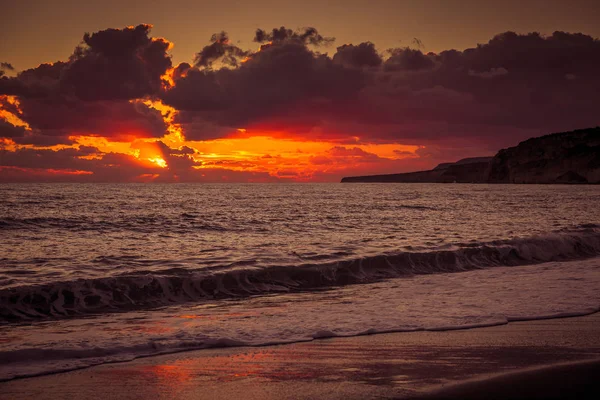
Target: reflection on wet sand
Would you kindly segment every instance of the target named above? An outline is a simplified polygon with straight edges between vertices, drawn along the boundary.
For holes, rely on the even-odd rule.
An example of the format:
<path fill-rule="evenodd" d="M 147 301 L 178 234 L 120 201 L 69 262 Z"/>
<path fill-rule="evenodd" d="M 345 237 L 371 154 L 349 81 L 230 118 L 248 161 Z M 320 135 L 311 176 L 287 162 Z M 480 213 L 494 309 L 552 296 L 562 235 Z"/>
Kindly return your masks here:
<path fill-rule="evenodd" d="M 533 341 L 539 340 L 538 334 L 550 326 L 556 329 L 564 326 L 566 320 L 535 321 L 541 330 L 534 329 L 527 335 L 518 335 L 522 345 L 512 346 L 511 336 L 519 331 L 512 325 L 448 333 L 420 332 L 415 334 L 377 335 L 368 337 L 327 339 L 291 345 L 251 348 L 232 348 L 186 353 L 169 357 L 162 363 L 140 366 L 133 363 L 119 367 L 118 372 L 128 371 L 139 375 L 133 380 L 154 382 L 156 386 L 180 394 L 196 390 L 204 385 L 252 383 L 265 385 L 296 384 L 300 382 L 311 385 L 352 385 L 366 387 L 376 391 L 393 389 L 399 393 L 418 393 L 422 388 L 443 386 L 450 382 L 462 381 L 474 377 L 512 371 L 519 368 L 600 357 L 600 345 L 584 348 L 564 346 L 572 335 L 559 329 L 554 337 L 549 337 L 546 346 L 532 346 Z M 600 318 L 597 314 L 585 318 L 596 319 Z M 408 342 L 401 341 L 404 336 Z"/>
<path fill-rule="evenodd" d="M 193 399 L 202 398 L 221 399 L 242 398 L 247 399 L 316 398 L 349 400 L 379 397 L 414 397 L 453 383 L 539 366 L 600 358 L 600 313 L 584 317 L 533 321 L 470 330 L 438 332 L 415 332 L 317 340 L 289 345 L 211 349 L 140 359 L 128 363 L 107 365 L 65 374 L 2 383 L 3 395 L 15 394 L 52 399 L 91 394 L 99 398 L 162 398 Z"/>

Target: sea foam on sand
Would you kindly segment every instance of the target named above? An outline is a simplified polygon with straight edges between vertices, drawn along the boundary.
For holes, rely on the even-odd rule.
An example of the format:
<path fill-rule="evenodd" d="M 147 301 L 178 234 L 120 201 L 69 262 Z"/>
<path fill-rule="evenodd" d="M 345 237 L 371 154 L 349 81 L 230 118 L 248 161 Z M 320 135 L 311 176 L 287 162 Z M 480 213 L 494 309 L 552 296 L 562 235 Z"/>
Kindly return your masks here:
<path fill-rule="evenodd" d="M 484 328 L 438 332 L 423 331 L 328 339 L 279 346 L 209 349 L 140 359 L 126 363 L 109 364 L 68 373 L 0 383 L 0 397 L 14 399 L 100 398 L 123 399 L 157 398 L 162 399 L 189 399 L 208 398 L 216 400 L 239 398 L 250 400 L 261 399 L 303 399 L 346 400 L 380 398 L 519 398 L 573 398 L 596 399 L 598 394 L 597 365 L 593 362 L 582 364 L 584 360 L 597 360 L 600 356 L 600 313 L 582 317 L 529 321 Z"/>
<path fill-rule="evenodd" d="M 425 330 L 451 330 L 503 324 L 512 321 L 582 315 L 598 311 L 600 307 L 600 257 L 586 260 L 547 263 L 516 267 L 500 267 L 453 274 L 416 275 L 409 278 L 392 279 L 370 284 L 346 286 L 323 291 L 284 294 L 218 301 L 198 305 L 184 304 L 160 309 L 100 315 L 93 317 L 13 326 L 0 332 L 3 347 L 0 353 L 0 380 L 75 369 L 110 362 L 131 360 L 140 357 L 204 348 L 249 345 L 254 346 L 307 341 L 322 337 L 365 335 L 374 333 Z"/>

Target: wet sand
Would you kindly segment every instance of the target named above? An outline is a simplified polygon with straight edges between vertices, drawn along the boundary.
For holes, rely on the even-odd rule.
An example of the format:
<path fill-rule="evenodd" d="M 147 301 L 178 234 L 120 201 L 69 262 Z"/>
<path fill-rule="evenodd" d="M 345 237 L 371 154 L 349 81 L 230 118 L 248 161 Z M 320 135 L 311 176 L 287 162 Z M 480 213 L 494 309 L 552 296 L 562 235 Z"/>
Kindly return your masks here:
<path fill-rule="evenodd" d="M 453 331 L 394 333 L 358 337 L 325 339 L 288 345 L 211 349 L 140 359 L 128 363 L 111 364 L 60 374 L 11 381 L 0 384 L 0 399 L 38 398 L 44 399 L 296 399 L 434 398 L 581 398 L 586 395 L 597 398 L 600 378 L 600 313 L 582 317 L 521 322 L 492 327 Z"/>

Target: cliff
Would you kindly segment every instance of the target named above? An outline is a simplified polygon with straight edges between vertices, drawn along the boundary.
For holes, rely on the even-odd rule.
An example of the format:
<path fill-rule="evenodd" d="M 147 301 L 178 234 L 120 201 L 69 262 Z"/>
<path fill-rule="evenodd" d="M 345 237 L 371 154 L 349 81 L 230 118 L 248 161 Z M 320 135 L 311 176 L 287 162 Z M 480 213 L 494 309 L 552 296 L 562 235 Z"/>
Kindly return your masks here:
<path fill-rule="evenodd" d="M 454 163 L 446 163 L 440 164 L 432 170 L 422 171 L 407 173 L 350 177 L 346 177 L 342 179 L 342 183 L 358 182 L 383 183 L 416 183 L 420 182 L 427 183 L 450 183 L 454 182 L 461 183 L 475 183 L 484 181 L 492 157 L 466 158 Z"/>
<path fill-rule="evenodd" d="M 600 127 L 588 129 L 552 134 L 527 140 L 511 148 L 500 150 L 492 160 L 487 175 L 487 183 L 536 183 L 540 184 L 553 183 L 571 183 L 575 184 L 588 183 L 600 183 Z"/>
<path fill-rule="evenodd" d="M 431 170 L 408 173 L 351 177 L 344 177 L 341 182 L 383 182 L 414 183 L 418 182 L 431 183 L 527 183 L 550 184 L 554 183 L 573 184 L 600 183 L 600 127 L 552 134 L 530 139 L 520 143 L 517 146 L 501 150 L 493 157 L 467 158 L 454 163 L 443 163 Z"/>

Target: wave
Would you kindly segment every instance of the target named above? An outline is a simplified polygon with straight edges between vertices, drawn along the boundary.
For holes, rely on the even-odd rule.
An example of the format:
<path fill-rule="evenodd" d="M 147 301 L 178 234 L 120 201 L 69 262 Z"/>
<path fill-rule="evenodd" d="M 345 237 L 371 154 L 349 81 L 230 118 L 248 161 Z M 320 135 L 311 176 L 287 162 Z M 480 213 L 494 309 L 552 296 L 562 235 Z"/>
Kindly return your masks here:
<path fill-rule="evenodd" d="M 248 346 L 248 343 L 233 340 L 225 338 L 213 339 L 207 337 L 187 340 L 169 341 L 167 337 L 162 340 L 150 340 L 145 343 L 130 346 L 124 345 L 107 348 L 86 348 L 60 349 L 26 348 L 10 351 L 0 352 L 0 382 L 23 378 L 40 376 L 71 371 L 109 363 L 130 361 L 139 358 L 210 348 L 214 348 Z M 24 366 L 22 360 L 27 360 Z"/>
<path fill-rule="evenodd" d="M 280 266 L 258 267 L 239 266 L 234 269 L 187 270 L 183 269 L 131 273 L 109 277 L 58 282 L 41 285 L 23 286 L 0 290 L 0 320 L 8 322 L 67 317 L 99 313 L 151 308 L 186 302 L 230 298 L 286 292 L 310 291 L 329 287 L 373 282 L 393 278 L 422 274 L 452 273 L 501 266 L 514 266 L 581 259 L 600 255 L 600 225 L 586 224 L 575 229 L 559 231 L 539 236 L 481 243 L 469 243 L 451 250 L 444 250 L 420 252 L 402 252 L 330 262 Z"/>
<path fill-rule="evenodd" d="M 155 216 L 144 215 L 110 220 L 103 220 L 81 217 L 76 218 L 50 217 L 39 217 L 17 218 L 10 217 L 0 218 L 0 231 L 5 230 L 9 231 L 20 230 L 33 230 L 37 232 L 41 229 L 67 229 L 78 232 L 83 231 L 115 231 L 119 232 L 125 230 L 144 233 L 159 230 L 164 230 L 165 226 L 171 227 L 173 231 L 180 232 L 200 230 L 213 231 L 231 231 L 236 228 L 219 223 L 208 223 L 194 214 L 184 213 L 176 216 L 169 217 L 161 215 Z"/>
<path fill-rule="evenodd" d="M 166 215 L 162 214 L 139 214 L 123 216 L 112 216 L 108 219 L 90 215 L 86 216 L 58 217 L 53 216 L 23 217 L 0 217 L 0 231 L 14 231 L 14 230 L 39 232 L 40 230 L 65 229 L 78 232 L 89 231 L 115 231 L 120 232 L 124 230 L 139 232 L 165 231 L 165 227 L 169 227 L 169 231 L 181 232 L 201 230 L 208 231 L 245 231 L 249 228 L 257 229 L 257 225 L 263 230 L 267 229 L 268 221 L 263 221 L 256 219 L 242 220 L 216 221 L 204 214 L 192 212 L 183 212 Z M 426 211 L 440 209 L 423 205 L 409 205 L 405 204 L 394 206 L 398 208 Z M 336 220 L 340 217 L 326 216 L 327 220 Z"/>
<path fill-rule="evenodd" d="M 315 340 L 340 337 L 352 337 L 388 333 L 396 333 L 426 331 L 450 331 L 471 329 L 504 325 L 513 322 L 576 317 L 594 314 L 600 311 L 600 306 L 571 312 L 553 313 L 519 317 L 501 316 L 490 316 L 487 320 L 475 323 L 424 326 L 408 328 L 377 329 L 373 328 L 344 334 L 339 334 L 326 330 L 317 331 L 311 334 L 287 339 L 273 340 L 244 341 L 223 337 L 218 338 L 197 334 L 183 337 L 181 333 L 171 336 L 158 337 L 138 344 L 123 344 L 112 347 L 48 348 L 23 348 L 0 352 L 0 382 L 72 371 L 110 363 L 126 362 L 141 358 L 213 348 L 236 347 L 246 346 L 257 347 L 307 342 Z"/>

